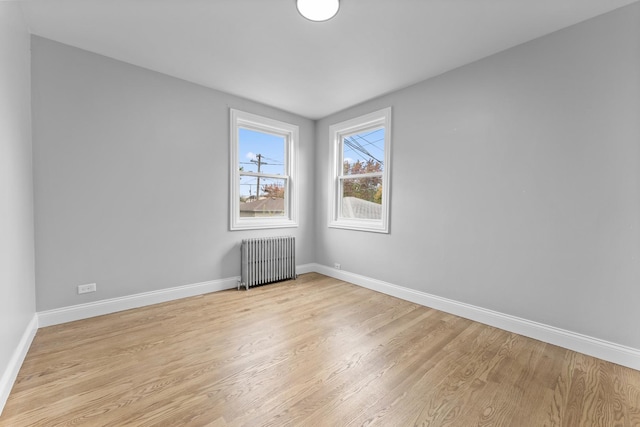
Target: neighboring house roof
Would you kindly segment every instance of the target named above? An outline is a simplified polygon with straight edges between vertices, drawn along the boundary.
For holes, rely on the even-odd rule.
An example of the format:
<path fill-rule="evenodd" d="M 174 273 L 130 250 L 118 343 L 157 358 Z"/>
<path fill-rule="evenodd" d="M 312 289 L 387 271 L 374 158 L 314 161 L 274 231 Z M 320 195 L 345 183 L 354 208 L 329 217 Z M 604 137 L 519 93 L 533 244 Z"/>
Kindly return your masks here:
<path fill-rule="evenodd" d="M 364 200 L 354 197 L 344 197 L 342 203 L 342 215 L 347 218 L 368 219 L 381 219 L 382 208 L 381 204 L 376 203 Z"/>
<path fill-rule="evenodd" d="M 284 198 L 264 198 L 266 199 L 255 200 L 250 202 L 244 203 L 240 203 L 240 212 L 284 212 Z"/>

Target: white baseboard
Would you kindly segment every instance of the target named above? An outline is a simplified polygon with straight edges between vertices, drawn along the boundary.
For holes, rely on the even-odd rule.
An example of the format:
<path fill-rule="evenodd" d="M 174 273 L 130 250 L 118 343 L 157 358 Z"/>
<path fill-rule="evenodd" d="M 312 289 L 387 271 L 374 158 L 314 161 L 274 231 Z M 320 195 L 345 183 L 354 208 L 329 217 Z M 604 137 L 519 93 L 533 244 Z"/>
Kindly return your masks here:
<path fill-rule="evenodd" d="M 640 371 L 640 350 L 528 320 L 403 287 L 379 280 L 314 263 L 297 266 L 296 270 L 297 274 L 316 272 L 392 296 L 535 339 L 595 357 Z M 233 288 L 237 286 L 239 276 L 150 292 L 67 307 L 36 313 L 28 325 L 8 365 L 0 378 L 0 415 L 3 410 L 21 366 L 38 328 L 92 317 L 202 294 Z"/>
<path fill-rule="evenodd" d="M 23 362 L 38 329 L 38 317 L 35 313 L 33 317 L 27 326 L 5 370 L 0 378 L 0 415 L 1 415 L 5 405 Z"/>
<path fill-rule="evenodd" d="M 309 268 L 313 268 L 316 272 L 405 300 L 452 314 L 495 327 L 588 355 L 640 371 L 640 349 L 625 346 L 570 331 L 475 306 L 468 304 L 418 291 L 360 275 L 318 264 L 309 264 Z"/>
<path fill-rule="evenodd" d="M 178 299 L 237 287 L 240 277 L 228 278 L 181 286 L 155 291 L 93 302 L 44 311 L 38 313 L 40 327 L 44 327 L 88 318 L 112 313 Z M 296 274 L 302 274 L 315 271 L 317 264 L 305 264 L 296 266 Z"/>
<path fill-rule="evenodd" d="M 215 280 L 154 291 L 127 296 L 71 306 L 39 312 L 38 317 L 40 327 L 44 327 L 93 317 L 145 306 L 227 289 L 235 288 L 240 278 L 236 277 Z"/>
<path fill-rule="evenodd" d="M 315 263 L 296 266 L 296 274 L 316 272 L 392 296 L 525 336 L 625 366 L 640 370 L 640 350 L 529 320 L 426 293 L 364 276 Z M 42 327 L 78 320 L 168 301 L 232 288 L 236 287 L 239 277 L 228 278 L 150 292 L 56 309 L 37 313 L 37 324 Z"/>
<path fill-rule="evenodd" d="M 305 264 L 296 266 L 296 274 L 298 275 L 313 272 L 317 272 L 317 268 L 319 264 L 311 263 L 307 264 Z"/>

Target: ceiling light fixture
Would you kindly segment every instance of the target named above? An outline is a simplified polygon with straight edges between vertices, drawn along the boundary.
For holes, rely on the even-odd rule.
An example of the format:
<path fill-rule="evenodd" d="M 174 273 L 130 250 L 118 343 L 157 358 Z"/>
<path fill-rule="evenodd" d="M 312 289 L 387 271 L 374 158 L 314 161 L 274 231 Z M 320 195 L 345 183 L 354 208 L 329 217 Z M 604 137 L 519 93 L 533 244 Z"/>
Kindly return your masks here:
<path fill-rule="evenodd" d="M 339 7 L 339 0 L 297 0 L 297 8 L 300 14 L 307 19 L 318 22 L 329 20 L 337 14 Z"/>

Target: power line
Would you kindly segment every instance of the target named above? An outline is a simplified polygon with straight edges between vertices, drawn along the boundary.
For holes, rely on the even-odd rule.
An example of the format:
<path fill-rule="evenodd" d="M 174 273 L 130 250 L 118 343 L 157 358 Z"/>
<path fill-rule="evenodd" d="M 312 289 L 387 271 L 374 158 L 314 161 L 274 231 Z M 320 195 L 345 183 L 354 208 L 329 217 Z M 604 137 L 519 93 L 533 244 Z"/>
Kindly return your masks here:
<path fill-rule="evenodd" d="M 357 135 L 355 136 L 358 137 L 362 139 L 367 142 L 364 144 L 360 144 L 364 147 L 365 146 L 372 146 L 377 149 L 383 151 L 384 151 L 384 149 L 375 144 L 381 141 L 384 141 L 384 137 L 382 138 L 371 141 L 362 137 L 363 136 Z"/>
<path fill-rule="evenodd" d="M 354 154 L 362 153 L 365 156 L 358 155 L 366 161 L 372 159 L 382 164 L 383 162 L 370 153 L 366 147 L 368 146 L 372 146 L 384 153 L 384 149 L 375 144 L 381 141 L 384 141 L 384 129 L 376 129 L 365 133 L 361 133 L 350 136 L 344 139 L 344 144 L 354 152 Z M 368 139 L 373 135 L 378 135 L 382 133 L 383 137 L 372 140 Z"/>
<path fill-rule="evenodd" d="M 344 139 L 344 144 L 356 151 L 360 152 L 372 159 L 381 164 L 384 162 L 380 160 L 373 155 L 352 136 L 351 136 Z"/>
<path fill-rule="evenodd" d="M 279 160 L 271 158 L 264 156 L 262 157 L 265 159 L 273 162 L 282 162 L 282 160 Z M 283 163 L 279 163 L 281 164 Z"/>

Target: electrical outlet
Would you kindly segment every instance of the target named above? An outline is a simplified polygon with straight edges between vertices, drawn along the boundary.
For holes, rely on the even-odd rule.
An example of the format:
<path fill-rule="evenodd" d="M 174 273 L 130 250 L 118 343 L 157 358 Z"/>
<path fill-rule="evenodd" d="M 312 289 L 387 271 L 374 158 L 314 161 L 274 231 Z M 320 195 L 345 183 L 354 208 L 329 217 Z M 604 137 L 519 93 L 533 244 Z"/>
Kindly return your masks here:
<path fill-rule="evenodd" d="M 77 286 L 77 290 L 78 294 L 82 294 L 86 293 L 95 292 L 97 287 L 96 283 L 90 283 L 92 284 L 79 285 Z"/>
<path fill-rule="evenodd" d="M 341 268 L 341 264 L 339 263 L 334 263 L 334 268 L 340 270 Z"/>

